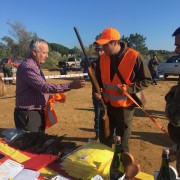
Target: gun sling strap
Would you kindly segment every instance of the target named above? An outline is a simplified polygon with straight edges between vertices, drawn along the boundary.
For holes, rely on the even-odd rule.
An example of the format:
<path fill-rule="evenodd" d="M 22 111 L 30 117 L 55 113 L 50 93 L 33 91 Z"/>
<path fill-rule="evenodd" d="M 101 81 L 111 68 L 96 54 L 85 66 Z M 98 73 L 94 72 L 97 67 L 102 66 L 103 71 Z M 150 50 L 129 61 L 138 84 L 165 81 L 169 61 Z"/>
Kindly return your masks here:
<path fill-rule="evenodd" d="M 144 110 L 144 108 L 140 106 L 138 102 L 126 91 L 124 94 L 125 95 L 136 105 L 151 119 L 156 125 L 159 129 L 161 129 L 169 138 L 169 134 L 167 130 L 156 120 L 148 113 Z M 123 84 L 126 84 L 123 78 L 117 68 L 116 73 Z"/>

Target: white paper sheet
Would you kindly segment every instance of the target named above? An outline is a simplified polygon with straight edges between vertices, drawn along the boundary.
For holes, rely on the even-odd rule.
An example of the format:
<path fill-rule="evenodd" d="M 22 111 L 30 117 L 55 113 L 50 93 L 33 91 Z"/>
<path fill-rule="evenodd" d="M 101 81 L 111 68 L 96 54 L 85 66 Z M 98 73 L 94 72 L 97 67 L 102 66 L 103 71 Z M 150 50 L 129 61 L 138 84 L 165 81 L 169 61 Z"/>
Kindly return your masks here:
<path fill-rule="evenodd" d="M 40 174 L 41 173 L 33 170 L 25 169 L 24 169 L 16 176 L 15 176 L 14 180 L 23 180 L 27 179 L 28 176 L 28 180 L 36 180 Z"/>
<path fill-rule="evenodd" d="M 18 173 L 22 171 L 24 167 L 23 165 L 12 160 L 9 159 L 7 160 L 3 163 L 0 166 L 0 180 L 7 180 L 9 178 L 14 178 Z"/>
<path fill-rule="evenodd" d="M 58 175 L 50 179 L 53 180 L 72 180 L 61 175 Z"/>

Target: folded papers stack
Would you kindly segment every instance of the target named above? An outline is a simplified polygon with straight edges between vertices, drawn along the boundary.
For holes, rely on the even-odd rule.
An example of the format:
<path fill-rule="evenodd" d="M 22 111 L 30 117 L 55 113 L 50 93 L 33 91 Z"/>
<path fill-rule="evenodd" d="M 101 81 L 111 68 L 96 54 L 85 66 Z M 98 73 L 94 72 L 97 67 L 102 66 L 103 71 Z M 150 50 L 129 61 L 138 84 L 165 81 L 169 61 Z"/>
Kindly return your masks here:
<path fill-rule="evenodd" d="M 61 162 L 62 168 L 63 170 L 71 176 L 76 178 L 85 180 L 86 179 L 91 179 L 98 174 L 102 176 L 104 180 L 105 179 L 106 179 L 109 173 L 109 170 L 110 164 L 112 160 L 113 154 L 113 150 L 107 146 L 103 144 L 92 141 L 83 146 L 73 153 L 66 157 L 62 163 Z"/>

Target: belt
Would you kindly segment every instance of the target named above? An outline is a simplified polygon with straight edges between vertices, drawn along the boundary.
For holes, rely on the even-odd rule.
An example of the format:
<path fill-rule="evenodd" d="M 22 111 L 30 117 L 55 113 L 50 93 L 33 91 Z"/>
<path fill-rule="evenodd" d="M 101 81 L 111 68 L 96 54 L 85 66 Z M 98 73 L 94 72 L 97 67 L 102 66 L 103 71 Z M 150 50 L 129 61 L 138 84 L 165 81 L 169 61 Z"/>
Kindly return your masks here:
<path fill-rule="evenodd" d="M 43 112 L 45 110 L 39 109 L 32 109 L 20 108 L 15 108 L 16 110 L 21 111 L 38 111 Z"/>

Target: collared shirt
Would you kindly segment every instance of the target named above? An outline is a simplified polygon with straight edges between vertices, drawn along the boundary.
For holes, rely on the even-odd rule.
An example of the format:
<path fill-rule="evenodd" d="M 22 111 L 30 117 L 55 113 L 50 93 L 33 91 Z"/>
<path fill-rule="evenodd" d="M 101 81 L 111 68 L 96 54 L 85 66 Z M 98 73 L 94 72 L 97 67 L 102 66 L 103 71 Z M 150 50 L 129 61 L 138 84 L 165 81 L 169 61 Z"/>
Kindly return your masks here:
<path fill-rule="evenodd" d="M 65 92 L 70 90 L 69 87 L 69 83 L 61 84 L 50 84 L 46 82 L 45 77 L 40 67 L 39 63 L 37 63 L 34 59 L 30 58 L 24 61 L 18 68 L 16 75 L 16 108 L 19 108 L 31 110 L 41 110 L 45 108 L 47 101 L 49 97 L 49 93 Z"/>

